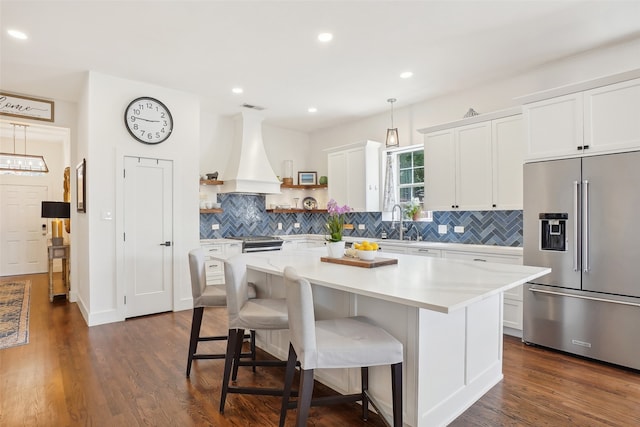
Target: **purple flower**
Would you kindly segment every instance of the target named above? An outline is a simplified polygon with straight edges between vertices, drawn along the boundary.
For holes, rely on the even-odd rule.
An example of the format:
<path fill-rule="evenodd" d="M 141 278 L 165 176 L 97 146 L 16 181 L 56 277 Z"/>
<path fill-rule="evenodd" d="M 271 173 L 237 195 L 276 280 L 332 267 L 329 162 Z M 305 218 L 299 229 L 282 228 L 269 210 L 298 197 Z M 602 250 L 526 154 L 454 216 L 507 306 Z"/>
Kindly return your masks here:
<path fill-rule="evenodd" d="M 352 210 L 348 205 L 339 206 L 335 200 L 331 199 L 327 205 L 327 209 L 329 214 L 329 218 L 328 222 L 326 226 L 329 232 L 329 236 L 327 239 L 328 241 L 337 242 L 342 240 L 342 235 L 344 224 L 344 215 Z"/>

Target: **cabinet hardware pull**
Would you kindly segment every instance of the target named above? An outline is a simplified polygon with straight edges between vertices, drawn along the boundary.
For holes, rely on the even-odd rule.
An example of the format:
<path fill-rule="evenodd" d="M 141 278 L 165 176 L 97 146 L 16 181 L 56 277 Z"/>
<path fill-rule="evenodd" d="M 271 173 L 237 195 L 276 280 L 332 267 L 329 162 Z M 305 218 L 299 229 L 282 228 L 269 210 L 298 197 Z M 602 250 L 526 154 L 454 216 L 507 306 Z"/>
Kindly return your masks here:
<path fill-rule="evenodd" d="M 171 242 L 170 241 L 166 241 L 166 242 L 160 244 L 160 246 L 164 246 L 169 247 L 171 246 Z"/>
<path fill-rule="evenodd" d="M 473 261 L 482 262 L 487 262 L 487 260 L 485 259 L 478 258 L 474 258 Z"/>

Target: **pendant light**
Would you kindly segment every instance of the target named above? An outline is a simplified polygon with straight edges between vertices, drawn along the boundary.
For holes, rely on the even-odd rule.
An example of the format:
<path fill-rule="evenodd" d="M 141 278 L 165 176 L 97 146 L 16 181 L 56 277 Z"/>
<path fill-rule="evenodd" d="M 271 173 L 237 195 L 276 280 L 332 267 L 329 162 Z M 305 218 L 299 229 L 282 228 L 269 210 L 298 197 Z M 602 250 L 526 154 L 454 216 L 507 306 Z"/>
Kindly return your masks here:
<path fill-rule="evenodd" d="M 386 142 L 386 147 L 394 147 L 399 146 L 398 129 L 393 127 L 393 103 L 398 100 L 394 98 L 390 98 L 386 100 L 391 104 L 391 128 L 387 129 Z"/>
<path fill-rule="evenodd" d="M 0 152 L 0 173 L 7 173 L 31 175 L 38 175 L 49 172 L 48 168 L 43 156 L 33 155 L 29 155 L 26 153 L 27 137 L 27 125 L 23 125 L 11 123 L 13 127 L 13 153 L 8 153 Z M 24 154 L 16 154 L 16 127 L 22 127 L 24 131 Z"/>

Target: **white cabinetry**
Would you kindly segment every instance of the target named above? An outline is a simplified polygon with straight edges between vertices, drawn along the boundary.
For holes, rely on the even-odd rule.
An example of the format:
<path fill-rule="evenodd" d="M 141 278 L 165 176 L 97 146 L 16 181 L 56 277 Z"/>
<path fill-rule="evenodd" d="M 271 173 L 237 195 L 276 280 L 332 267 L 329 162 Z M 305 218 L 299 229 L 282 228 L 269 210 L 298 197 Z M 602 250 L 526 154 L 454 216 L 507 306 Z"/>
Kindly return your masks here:
<path fill-rule="evenodd" d="M 521 336 L 523 320 L 523 287 L 521 285 L 504 293 L 503 314 L 503 326 L 506 334 Z M 522 264 L 522 256 L 514 256 L 489 254 L 478 252 L 467 252 L 447 250 L 443 251 L 444 258 L 465 260 L 479 262 L 489 262 L 511 264 Z"/>
<path fill-rule="evenodd" d="M 300 249 L 312 248 L 325 246 L 325 242 L 324 240 L 309 238 L 297 238 L 293 239 L 284 239 L 281 251 L 294 251 Z"/>
<path fill-rule="evenodd" d="M 526 159 L 546 159 L 579 154 L 583 148 L 583 98 L 581 92 L 546 100 L 523 106 L 523 111 L 526 123 L 527 146 Z"/>
<path fill-rule="evenodd" d="M 365 142 L 348 145 L 326 150 L 328 154 L 328 193 L 329 199 L 334 199 L 340 205 L 346 204 L 356 211 L 362 212 L 367 211 L 380 211 L 379 157 L 380 143 L 373 141 L 365 141 Z"/>
<path fill-rule="evenodd" d="M 588 90 L 577 90 L 589 86 L 588 82 L 574 87 L 562 88 L 531 96 L 534 100 L 546 95 L 551 98 L 527 102 L 523 107 L 526 124 L 527 145 L 525 160 L 530 161 L 592 155 L 640 149 L 640 78 L 611 84 L 604 84 L 602 79 L 592 83 L 595 87 Z M 573 90 L 574 93 L 552 96 L 555 94 Z"/>
<path fill-rule="evenodd" d="M 520 210 L 523 206 L 523 172 L 524 142 L 523 119 L 521 115 L 492 120 L 492 153 L 493 177 L 492 208 L 503 210 Z"/>
<path fill-rule="evenodd" d="M 220 285 L 225 283 L 224 276 L 224 263 L 221 259 L 225 257 L 229 257 L 238 254 L 242 252 L 242 243 L 201 243 L 201 246 L 204 252 L 205 258 L 206 284 L 209 285 Z"/>
<path fill-rule="evenodd" d="M 401 244 L 401 243 L 393 245 L 388 244 L 383 240 L 378 242 L 377 242 L 379 246 L 379 252 L 384 253 L 391 253 L 406 254 L 408 249 L 407 249 L 406 245 Z"/>
<path fill-rule="evenodd" d="M 438 258 L 442 257 L 442 251 L 438 249 L 424 248 L 408 248 L 407 253 L 411 255 L 423 256 L 426 257 L 433 257 Z"/>
<path fill-rule="evenodd" d="M 425 209 L 438 211 L 461 210 L 522 209 L 522 170 L 524 135 L 521 115 L 510 110 L 487 115 L 483 121 L 480 116 L 448 124 L 420 130 L 425 136 Z"/>
<path fill-rule="evenodd" d="M 491 123 L 479 123 L 425 135 L 425 158 L 426 190 L 425 205 L 428 210 L 440 211 L 453 209 L 476 210 L 486 210 L 491 208 L 491 193 L 492 189 L 491 180 Z"/>
<path fill-rule="evenodd" d="M 585 147 L 589 146 L 589 153 L 619 151 L 640 148 L 640 79 L 636 79 L 593 89 L 584 93 L 584 124 L 585 132 L 584 139 Z"/>

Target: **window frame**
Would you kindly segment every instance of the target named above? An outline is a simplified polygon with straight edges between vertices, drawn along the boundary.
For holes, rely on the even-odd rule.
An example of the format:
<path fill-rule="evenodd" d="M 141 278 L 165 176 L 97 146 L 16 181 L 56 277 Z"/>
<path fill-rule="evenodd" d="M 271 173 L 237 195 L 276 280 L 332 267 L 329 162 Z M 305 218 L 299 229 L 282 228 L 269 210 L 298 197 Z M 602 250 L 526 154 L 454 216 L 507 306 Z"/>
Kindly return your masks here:
<path fill-rule="evenodd" d="M 420 151 L 424 151 L 424 144 L 415 144 L 415 145 L 386 149 L 382 150 L 381 164 L 382 178 L 382 184 L 381 188 L 384 188 L 384 184 L 386 180 L 386 163 L 387 155 L 391 154 L 393 159 L 395 176 L 395 197 L 399 204 L 400 197 L 400 190 L 401 186 L 400 182 L 400 178 L 399 155 L 411 152 Z M 424 210 L 424 198 L 423 196 L 422 209 L 425 216 L 419 220 L 429 222 L 433 221 L 432 211 Z M 414 183 L 410 184 L 403 184 L 401 188 L 413 188 L 421 185 Z M 426 185 L 424 181 L 426 177 L 426 170 L 423 173 L 423 180 L 422 185 L 426 194 Z M 423 161 L 423 168 L 426 169 L 426 165 L 426 161 Z M 412 171 L 414 169 L 412 163 Z"/>

